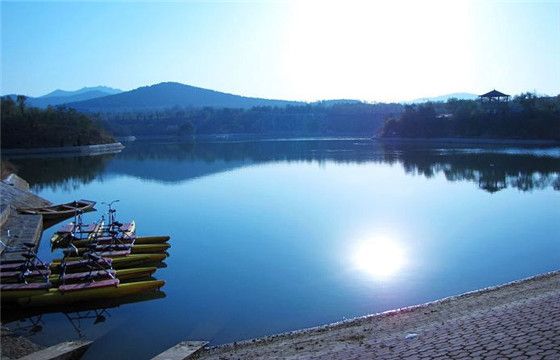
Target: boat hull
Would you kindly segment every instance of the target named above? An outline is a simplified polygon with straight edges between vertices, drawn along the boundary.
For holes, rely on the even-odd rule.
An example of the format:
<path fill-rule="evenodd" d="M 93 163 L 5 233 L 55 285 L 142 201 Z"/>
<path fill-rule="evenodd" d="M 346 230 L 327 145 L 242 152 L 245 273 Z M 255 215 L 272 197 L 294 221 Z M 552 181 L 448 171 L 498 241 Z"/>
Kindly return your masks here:
<path fill-rule="evenodd" d="M 52 220 L 56 220 L 60 218 L 67 218 L 76 215 L 77 211 L 86 212 L 91 211 L 95 211 L 94 207 L 96 203 L 95 201 L 86 200 L 82 200 L 56 205 L 37 208 L 21 208 L 17 211 L 25 214 L 42 215 L 44 219 Z"/>
<path fill-rule="evenodd" d="M 138 279 L 142 279 L 147 278 L 154 274 L 157 269 L 156 267 L 143 267 L 139 268 L 135 268 L 123 269 L 116 270 L 114 276 L 122 282 L 127 281 Z M 55 285 L 61 284 L 60 283 L 59 275 L 51 275 L 48 279 Z"/>
<path fill-rule="evenodd" d="M 141 237 L 137 237 L 135 241 L 135 244 L 152 244 L 163 243 L 167 242 L 170 238 L 170 236 L 143 236 Z"/>
<path fill-rule="evenodd" d="M 51 227 L 57 223 L 75 216 L 78 211 L 85 213 L 86 212 L 96 211 L 94 208 L 96 202 L 88 200 L 80 200 L 62 204 L 38 208 L 22 208 L 18 209 L 18 212 L 25 214 L 43 215 L 43 226 L 45 229 Z"/>
<path fill-rule="evenodd" d="M 120 269 L 115 271 L 113 275 L 121 281 L 128 281 L 147 278 L 154 274 L 157 269 L 156 267 L 141 267 L 137 268 Z M 54 286 L 58 286 L 61 282 L 60 278 L 60 274 L 48 275 L 48 279 Z M 26 277 L 27 282 L 38 282 L 42 281 L 45 277 L 37 276 Z M 2 283 L 17 283 L 17 277 L 12 279 L 2 279 Z"/>
<path fill-rule="evenodd" d="M 4 291 L 2 294 L 2 302 L 16 303 L 20 306 L 27 307 L 56 305 L 77 303 L 112 298 L 117 298 L 149 291 L 156 290 L 164 286 L 165 282 L 162 280 L 149 280 L 147 281 L 142 281 L 120 284 L 113 286 L 99 288 L 85 289 L 68 292 L 63 292 L 56 288 L 33 293 L 19 290 L 13 291 Z"/>

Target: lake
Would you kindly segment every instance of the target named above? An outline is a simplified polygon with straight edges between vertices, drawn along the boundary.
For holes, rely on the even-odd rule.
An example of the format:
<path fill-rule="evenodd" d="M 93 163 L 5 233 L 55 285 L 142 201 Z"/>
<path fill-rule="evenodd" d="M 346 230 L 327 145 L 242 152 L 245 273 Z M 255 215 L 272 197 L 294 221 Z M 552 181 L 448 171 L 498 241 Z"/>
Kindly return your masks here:
<path fill-rule="evenodd" d="M 139 141 L 131 143 L 119 154 L 90 157 L 55 157 L 10 159 L 38 194 L 56 203 L 82 198 L 96 200 L 98 212 L 85 215 L 88 221 L 97 220 L 107 209 L 101 202 L 119 199 L 117 216 L 121 221 L 136 220 L 138 235 L 171 235 L 169 257 L 154 277 L 167 281 L 161 294 L 97 311 L 102 317 L 90 311 L 36 315 L 8 324 L 38 343 L 49 345 L 81 336 L 95 340 L 85 359 L 147 359 L 184 340 L 205 340 L 218 344 L 338 321 L 353 317 L 421 303 L 558 269 L 560 265 L 560 148 L 412 143 L 383 143 L 361 139 L 305 139 L 294 140 L 216 143 L 176 143 L 165 141 Z M 60 256 L 60 252 L 51 253 L 48 240 L 58 226 L 45 231 L 39 254 L 45 261 Z"/>

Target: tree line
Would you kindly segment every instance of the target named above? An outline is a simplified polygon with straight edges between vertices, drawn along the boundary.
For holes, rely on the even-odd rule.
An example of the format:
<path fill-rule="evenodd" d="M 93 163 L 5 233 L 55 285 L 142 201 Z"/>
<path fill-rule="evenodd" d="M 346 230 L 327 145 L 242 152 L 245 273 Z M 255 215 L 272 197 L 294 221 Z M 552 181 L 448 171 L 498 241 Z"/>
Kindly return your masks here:
<path fill-rule="evenodd" d="M 26 106 L 26 96 L 18 96 L 15 101 L 9 97 L 0 98 L 1 116 L 1 147 L 6 149 L 15 148 L 26 148 L 76 146 L 109 143 L 115 142 L 114 138 L 106 131 L 98 120 L 90 116 L 80 113 L 73 109 L 62 107 L 50 107 L 43 109 Z"/>
<path fill-rule="evenodd" d="M 380 132 L 380 137 L 431 138 L 462 137 L 471 138 L 490 138 L 560 140 L 560 95 L 553 97 L 539 97 L 528 92 L 515 97 L 510 102 L 495 101 L 463 100 L 451 99 L 444 103 L 429 103 L 404 106 L 402 114 L 387 119 Z"/>
<path fill-rule="evenodd" d="M 375 104 L 355 103 L 330 105 L 314 104 L 298 106 L 274 107 L 254 107 L 250 109 L 216 108 L 209 107 L 201 108 L 181 108 L 177 107 L 159 111 L 149 111 L 99 114 L 100 118 L 111 132 L 118 136 L 134 135 L 139 136 L 151 136 L 158 135 L 177 136 L 231 134 L 309 136 L 350 135 L 370 136 L 381 128 L 385 119 L 389 116 L 397 116 L 402 110 L 402 105 L 396 104 Z"/>
<path fill-rule="evenodd" d="M 218 108 L 185 108 L 177 107 L 161 110 L 113 113 L 84 114 L 67 107 L 51 107 L 44 109 L 28 107 L 23 96 L 14 99 L 7 97 L 1 98 L 1 112 L 2 148 L 18 148 L 74 146 L 114 142 L 111 133 L 117 136 L 161 136 L 184 137 L 227 134 L 265 135 L 272 137 L 339 136 L 348 135 L 369 137 L 376 135 L 383 137 L 434 138 L 456 137 L 560 140 L 560 97 L 541 97 L 527 93 L 515 97 L 509 102 L 487 102 L 453 99 L 443 102 L 408 105 L 396 104 L 341 103 L 329 104 L 319 103 L 278 107 L 254 107 L 250 109 Z"/>

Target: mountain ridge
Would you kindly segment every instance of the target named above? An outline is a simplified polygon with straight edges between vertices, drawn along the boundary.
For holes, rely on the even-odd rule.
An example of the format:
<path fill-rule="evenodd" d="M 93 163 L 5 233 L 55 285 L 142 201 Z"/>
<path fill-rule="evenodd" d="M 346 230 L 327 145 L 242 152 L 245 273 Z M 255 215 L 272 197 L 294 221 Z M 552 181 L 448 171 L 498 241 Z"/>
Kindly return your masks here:
<path fill-rule="evenodd" d="M 164 82 L 156 84 L 140 87 L 136 89 L 109 96 L 82 101 L 69 103 L 67 105 L 81 111 L 94 112 L 108 112 L 150 110 L 177 107 L 206 107 L 229 108 L 249 108 L 259 106 L 272 106 L 303 105 L 305 102 L 248 97 L 197 87 L 176 82 Z"/>
<path fill-rule="evenodd" d="M 311 102 L 252 97 L 239 95 L 198 87 L 177 82 L 163 82 L 155 84 L 144 86 L 128 91 L 124 91 L 106 86 L 84 87 L 74 91 L 67 91 L 58 89 L 39 97 L 28 97 L 27 103 L 31 106 L 42 108 L 61 105 L 71 107 L 83 112 L 113 112 L 158 110 L 175 107 L 192 108 L 212 107 L 217 108 L 242 108 L 246 109 L 259 106 L 282 107 L 289 105 L 295 106 L 308 104 L 328 106 L 363 103 L 363 101 L 351 99 L 327 99 Z M 464 92 L 457 92 L 438 96 L 419 98 L 411 100 L 397 102 L 403 104 L 414 104 L 426 102 L 444 102 L 451 98 L 472 100 L 478 98 L 475 94 Z M 11 98 L 15 100 L 17 94 L 8 94 Z"/>
<path fill-rule="evenodd" d="M 122 92 L 121 90 L 105 86 L 98 86 L 94 87 L 86 87 L 73 91 L 69 91 L 57 89 L 45 95 L 34 97 L 26 96 L 26 102 L 29 106 L 41 108 L 45 108 L 49 106 L 54 106 L 63 105 L 70 102 L 76 102 L 83 101 L 106 96 Z M 8 94 L 3 96 L 11 97 L 15 101 L 18 95 L 19 94 Z"/>
<path fill-rule="evenodd" d="M 70 97 L 76 95 L 92 92 L 103 93 L 107 95 L 112 95 L 123 92 L 122 90 L 106 86 L 103 86 L 99 86 L 89 87 L 84 87 L 73 91 L 57 89 L 47 94 L 37 97 L 38 98 L 66 97 Z"/>

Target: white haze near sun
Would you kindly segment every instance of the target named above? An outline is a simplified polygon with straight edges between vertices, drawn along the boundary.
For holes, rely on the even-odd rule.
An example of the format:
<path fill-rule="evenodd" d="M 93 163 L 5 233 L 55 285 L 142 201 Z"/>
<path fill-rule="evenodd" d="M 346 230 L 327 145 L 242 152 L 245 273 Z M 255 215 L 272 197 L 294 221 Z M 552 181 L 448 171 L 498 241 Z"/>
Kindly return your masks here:
<path fill-rule="evenodd" d="M 293 86 L 294 98 L 313 98 L 318 99 L 343 97 L 363 99 L 407 99 L 421 94 L 433 95 L 473 88 L 473 71 L 471 58 L 470 7 L 468 3 L 455 1 L 435 2 L 370 1 L 330 2 L 302 1 L 293 4 L 294 8 L 287 27 L 289 35 L 283 50 L 284 75 Z"/>

